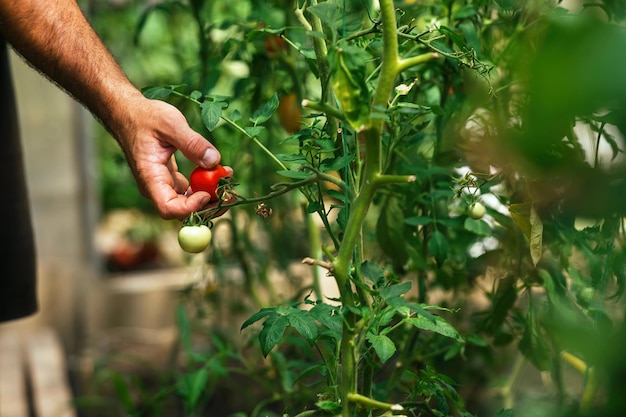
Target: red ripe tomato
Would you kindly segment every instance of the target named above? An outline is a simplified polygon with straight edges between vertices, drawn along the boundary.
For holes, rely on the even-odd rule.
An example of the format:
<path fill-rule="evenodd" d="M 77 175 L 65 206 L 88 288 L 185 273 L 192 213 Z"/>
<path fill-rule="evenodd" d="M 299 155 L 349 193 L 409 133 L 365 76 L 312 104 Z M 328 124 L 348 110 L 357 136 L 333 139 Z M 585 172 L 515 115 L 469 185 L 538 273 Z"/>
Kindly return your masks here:
<path fill-rule="evenodd" d="M 229 172 L 221 165 L 217 165 L 215 168 L 208 169 L 197 167 L 193 170 L 190 176 L 190 184 L 192 192 L 203 191 L 208 192 L 211 196 L 211 200 L 219 200 L 216 191 L 219 185 L 219 180 L 229 176 Z"/>

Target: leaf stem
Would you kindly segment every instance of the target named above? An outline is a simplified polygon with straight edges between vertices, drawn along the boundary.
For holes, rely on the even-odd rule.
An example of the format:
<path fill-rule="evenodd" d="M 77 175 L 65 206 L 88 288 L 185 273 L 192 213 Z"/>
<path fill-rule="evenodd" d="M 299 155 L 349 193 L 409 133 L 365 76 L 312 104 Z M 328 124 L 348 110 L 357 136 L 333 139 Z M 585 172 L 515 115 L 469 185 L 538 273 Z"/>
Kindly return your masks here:
<path fill-rule="evenodd" d="M 347 395 L 347 399 L 352 402 L 356 403 L 366 408 L 371 409 L 378 409 L 396 411 L 400 411 L 405 410 L 403 406 L 399 404 L 395 404 L 387 403 L 375 400 L 357 393 L 351 393 Z"/>

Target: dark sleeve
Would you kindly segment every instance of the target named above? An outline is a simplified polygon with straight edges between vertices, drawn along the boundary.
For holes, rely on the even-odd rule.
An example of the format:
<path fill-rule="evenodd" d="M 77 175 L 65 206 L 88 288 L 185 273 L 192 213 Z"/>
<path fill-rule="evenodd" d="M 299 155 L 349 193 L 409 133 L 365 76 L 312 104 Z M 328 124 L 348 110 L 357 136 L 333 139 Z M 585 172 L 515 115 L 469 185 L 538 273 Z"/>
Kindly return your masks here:
<path fill-rule="evenodd" d="M 37 310 L 36 287 L 36 260 L 27 191 L 14 94 L 8 59 L 6 42 L 0 36 L 0 217 L 0 322 L 20 318 L 32 314 Z"/>

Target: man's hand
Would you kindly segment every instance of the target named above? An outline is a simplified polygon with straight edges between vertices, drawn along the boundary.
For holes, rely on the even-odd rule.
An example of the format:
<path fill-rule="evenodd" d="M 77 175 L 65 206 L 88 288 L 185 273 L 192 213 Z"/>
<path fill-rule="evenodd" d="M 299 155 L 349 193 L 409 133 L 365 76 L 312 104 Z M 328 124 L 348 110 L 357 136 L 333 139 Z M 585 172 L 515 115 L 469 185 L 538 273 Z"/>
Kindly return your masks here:
<path fill-rule="evenodd" d="M 197 165 L 208 169 L 219 163 L 221 156 L 214 146 L 198 133 L 191 129 L 183 115 L 174 107 L 164 102 L 156 100 L 141 99 L 142 102 L 132 107 L 132 115 L 122 127 L 115 132 L 117 138 L 126 155 L 127 161 L 136 179 L 142 194 L 153 201 L 160 216 L 167 219 L 178 218 L 182 219 L 191 213 L 209 206 L 210 195 L 205 192 L 191 193 L 188 180 L 179 172 L 174 156 L 176 149 L 180 150 L 184 156 Z M 232 168 L 226 168 L 232 175 Z"/>
<path fill-rule="evenodd" d="M 193 162 L 208 169 L 219 162 L 220 154 L 208 141 L 190 128 L 183 115 L 174 107 L 164 102 L 146 99 L 130 82 L 83 15 L 75 0 L 50 0 L 45 2 L 38 0 L 0 0 L 0 32 L 25 59 L 87 107 L 102 123 L 121 145 L 142 193 L 153 201 L 160 215 L 165 218 L 182 218 L 205 207 L 209 200 L 209 193 L 188 194 L 188 181 L 178 170 L 173 156 L 177 148 Z"/>

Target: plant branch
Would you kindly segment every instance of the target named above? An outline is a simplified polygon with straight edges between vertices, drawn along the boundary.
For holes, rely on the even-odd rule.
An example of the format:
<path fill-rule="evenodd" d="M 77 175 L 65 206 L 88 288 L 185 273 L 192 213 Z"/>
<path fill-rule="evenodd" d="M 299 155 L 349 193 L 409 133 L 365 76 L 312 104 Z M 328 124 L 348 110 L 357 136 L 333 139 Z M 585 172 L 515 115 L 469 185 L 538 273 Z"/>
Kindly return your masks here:
<path fill-rule="evenodd" d="M 347 399 L 352 402 L 359 404 L 359 405 L 369 409 L 378 409 L 396 411 L 403 411 L 404 407 L 399 404 L 395 404 L 387 403 L 375 400 L 357 393 L 351 393 L 347 395 Z"/>
<path fill-rule="evenodd" d="M 271 189 L 272 191 L 263 196 L 250 198 L 246 198 L 235 193 L 230 193 L 230 195 L 235 201 L 227 200 L 222 200 L 214 207 L 208 208 L 197 212 L 198 215 L 211 218 L 211 216 L 226 209 L 228 209 L 240 205 L 258 203 L 264 202 L 282 195 L 290 191 L 307 185 L 320 180 L 317 174 L 313 174 L 305 179 L 291 183 L 283 182 L 272 185 Z"/>
<path fill-rule="evenodd" d="M 423 54 L 403 59 L 398 62 L 398 72 L 402 72 L 402 71 L 414 66 L 421 64 L 440 57 L 440 54 L 437 52 L 429 52 Z"/>
<path fill-rule="evenodd" d="M 323 112 L 328 116 L 331 116 L 342 121 L 345 117 L 342 111 L 325 103 L 312 101 L 306 99 L 301 102 L 303 107 Z"/>

